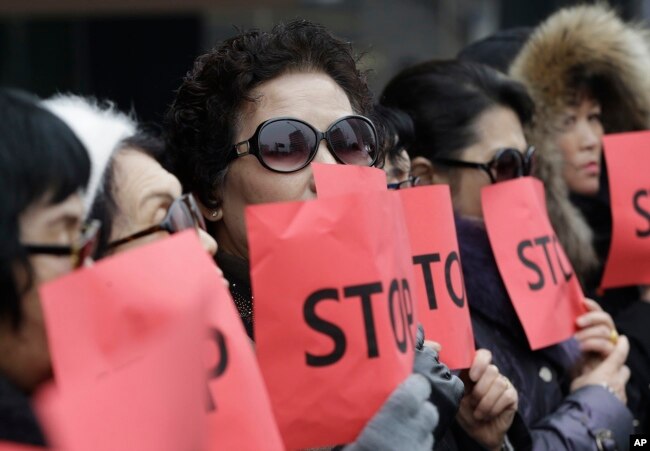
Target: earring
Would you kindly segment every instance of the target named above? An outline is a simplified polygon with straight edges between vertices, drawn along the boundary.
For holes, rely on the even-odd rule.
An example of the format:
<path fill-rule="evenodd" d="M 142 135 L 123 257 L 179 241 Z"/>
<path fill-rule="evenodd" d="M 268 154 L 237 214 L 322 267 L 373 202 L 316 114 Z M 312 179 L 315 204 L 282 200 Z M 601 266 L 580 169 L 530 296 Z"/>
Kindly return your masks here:
<path fill-rule="evenodd" d="M 211 213 L 211 217 L 213 217 L 213 218 L 217 216 L 218 212 L 217 214 L 217 210 L 213 210 Z"/>

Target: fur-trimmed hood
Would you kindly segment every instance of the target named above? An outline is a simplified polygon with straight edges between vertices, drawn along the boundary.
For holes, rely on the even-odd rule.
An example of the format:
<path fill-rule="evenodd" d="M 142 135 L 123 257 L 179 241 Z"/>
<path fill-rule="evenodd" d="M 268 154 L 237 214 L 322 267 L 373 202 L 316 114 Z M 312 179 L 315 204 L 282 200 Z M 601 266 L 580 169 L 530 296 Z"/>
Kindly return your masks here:
<path fill-rule="evenodd" d="M 558 236 L 572 261 L 577 272 L 584 278 L 597 263 L 592 243 L 592 232 L 582 216 L 568 199 L 568 189 L 562 177 L 563 158 L 560 149 L 555 146 L 553 137 L 565 108 L 576 98 L 575 85 L 578 80 L 591 80 L 603 87 L 603 92 L 594 92 L 602 106 L 602 120 L 606 134 L 650 128 L 650 33 L 639 25 L 625 23 L 607 6 L 598 4 L 569 7 L 558 11 L 536 28 L 510 67 L 510 76 L 524 83 L 535 103 L 536 111 L 532 124 L 526 131 L 529 142 L 537 147 L 539 161 L 538 174 L 545 183 L 550 217 Z"/>

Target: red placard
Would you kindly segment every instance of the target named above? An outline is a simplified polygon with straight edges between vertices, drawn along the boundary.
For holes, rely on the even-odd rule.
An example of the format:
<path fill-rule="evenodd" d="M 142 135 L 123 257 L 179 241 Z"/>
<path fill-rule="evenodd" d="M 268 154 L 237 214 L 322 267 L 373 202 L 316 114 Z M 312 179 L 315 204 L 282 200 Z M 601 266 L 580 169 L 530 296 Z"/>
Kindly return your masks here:
<path fill-rule="evenodd" d="M 47 448 L 38 447 L 9 442 L 0 442 L 0 451 L 43 451 L 47 449 Z"/>
<path fill-rule="evenodd" d="M 604 151 L 609 179 L 610 201 L 613 225 L 611 245 L 601 284 L 605 288 L 643 284 L 650 284 L 650 131 L 609 135 L 604 137 Z"/>
<path fill-rule="evenodd" d="M 267 384 L 273 408 L 286 446 L 290 449 L 325 446 L 352 441 L 400 382 L 412 372 L 414 340 L 416 330 L 415 303 L 412 296 L 413 279 L 409 248 L 400 200 L 395 192 L 364 193 L 310 201 L 254 206 L 246 209 L 255 315 L 256 349 L 261 369 Z"/>
<path fill-rule="evenodd" d="M 209 429 L 208 450 L 218 451 L 223 450 L 254 451 L 263 450 L 276 451 L 285 449 L 273 415 L 269 398 L 257 362 L 253 353 L 252 344 L 247 336 L 229 293 L 218 279 L 213 289 L 216 297 L 227 301 L 210 304 L 213 308 L 209 316 L 210 332 L 209 380 L 208 423 Z"/>
<path fill-rule="evenodd" d="M 372 167 L 349 165 L 340 165 L 312 163 L 311 166 L 313 171 L 317 192 L 318 198 L 333 197 L 358 192 L 387 191 L 387 180 L 385 172 L 383 170 Z"/>
<path fill-rule="evenodd" d="M 403 203 L 410 241 L 415 274 L 418 317 L 424 328 L 426 338 L 438 342 L 443 346 L 440 355 L 441 360 L 452 369 L 461 369 L 470 367 L 475 353 L 474 338 L 466 296 L 449 187 L 445 185 L 436 185 L 399 190 Z"/>
<path fill-rule="evenodd" d="M 571 337 L 576 330 L 575 319 L 586 311 L 583 302 L 584 297 L 578 280 L 553 230 L 547 215 L 543 186 L 539 180 L 529 177 L 525 177 L 488 186 L 482 189 L 482 205 L 484 218 L 492 249 L 501 275 L 515 309 L 526 333 L 530 346 L 534 350 L 555 344 Z"/>
<path fill-rule="evenodd" d="M 204 368 L 200 353 L 203 337 L 196 325 L 201 323 L 202 317 L 196 312 L 191 320 L 187 316 L 174 322 L 162 337 L 146 346 L 138 346 L 141 355 L 95 380 L 79 378 L 76 387 L 59 390 L 52 386 L 47 387 L 37 394 L 35 401 L 37 411 L 49 441 L 58 449 L 69 451 L 112 451 L 116 450 L 133 451 L 170 451 L 182 449 L 204 449 L 205 427 L 205 383 Z"/>
<path fill-rule="evenodd" d="M 168 449 L 206 449 L 198 440 L 204 435 L 206 422 L 206 395 L 210 414 L 207 415 L 208 449 L 283 449 L 264 386 L 249 343 L 232 303 L 212 260 L 201 246 L 194 232 L 189 231 L 104 260 L 95 265 L 44 286 L 41 292 L 55 374 L 60 393 L 52 392 L 42 398 L 41 410 L 50 422 L 53 435 L 70 450 L 100 448 L 88 445 L 102 436 L 103 449 L 163 450 Z M 189 327 L 198 337 L 198 342 L 182 346 L 178 330 L 187 314 L 195 310 L 199 312 L 189 323 Z M 181 363 L 195 357 L 199 364 L 199 374 L 187 373 L 190 367 Z M 198 398 L 198 412 L 182 405 Z M 207 365 L 209 381 L 205 379 Z"/>
<path fill-rule="evenodd" d="M 425 330 L 425 337 L 438 342 L 442 345 L 441 360 L 452 369 L 468 368 L 472 362 L 475 350 L 473 332 L 465 292 L 450 194 L 448 186 L 439 185 L 398 190 L 402 199 L 414 266 L 418 317 Z M 334 197 L 338 195 L 355 192 L 386 191 L 386 177 L 383 171 L 375 168 L 355 166 L 312 164 L 319 198 Z"/>

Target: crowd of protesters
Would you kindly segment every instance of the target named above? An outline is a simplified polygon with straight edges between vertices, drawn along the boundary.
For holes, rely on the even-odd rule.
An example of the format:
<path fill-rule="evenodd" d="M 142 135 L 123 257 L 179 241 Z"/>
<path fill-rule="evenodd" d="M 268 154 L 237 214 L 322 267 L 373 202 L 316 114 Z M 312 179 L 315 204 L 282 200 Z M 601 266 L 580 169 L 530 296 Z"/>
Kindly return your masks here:
<path fill-rule="evenodd" d="M 455 60 L 429 60 L 398 72 L 374 99 L 351 46 L 321 26 L 301 19 L 278 25 L 269 31 L 242 31 L 197 58 L 177 90 L 160 132 L 142 128 L 132 116 L 120 112 L 110 103 L 65 94 L 44 100 L 6 87 L 0 91 L 0 291 L 0 441 L 47 447 L 53 443 L 32 406 L 36 392 L 54 377 L 38 287 L 67 274 L 188 229 L 195 229 L 205 251 L 215 260 L 214 278 L 227 286 L 252 347 L 256 348 L 254 305 L 245 209 L 252 205 L 317 199 L 311 163 L 383 167 L 389 190 L 440 184 L 449 185 L 476 350 L 470 367 L 460 373 L 450 371 L 439 357 L 439 346 L 418 332 L 412 373 L 391 393 L 353 441 L 328 447 L 347 451 L 511 449 L 558 450 L 626 450 L 630 434 L 650 432 L 650 288 L 641 285 L 603 291 L 598 288 L 608 255 L 612 233 L 607 171 L 603 164 L 603 135 L 650 129 L 650 30 L 625 22 L 604 5 L 562 8 L 535 28 L 502 31 L 464 49 Z M 498 266 L 485 227 L 481 195 L 483 187 L 524 176 L 538 177 L 545 187 L 549 218 L 586 294 L 573 338 L 532 351 Z M 354 130 L 362 145 L 352 150 L 346 143 L 348 130 Z M 286 154 L 269 151 L 269 139 L 292 150 Z"/>

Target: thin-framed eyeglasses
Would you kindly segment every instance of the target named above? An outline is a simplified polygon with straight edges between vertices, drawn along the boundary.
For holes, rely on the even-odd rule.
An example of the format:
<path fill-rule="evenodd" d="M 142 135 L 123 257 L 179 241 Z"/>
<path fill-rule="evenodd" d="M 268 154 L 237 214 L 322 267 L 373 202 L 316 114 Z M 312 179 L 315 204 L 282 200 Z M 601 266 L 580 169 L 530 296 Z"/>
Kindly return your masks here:
<path fill-rule="evenodd" d="M 148 235 L 163 231 L 173 234 L 191 228 L 206 230 L 206 226 L 203 217 L 194 197 L 191 193 L 187 193 L 174 200 L 171 204 L 163 220 L 158 224 L 150 227 L 109 243 L 109 248 L 114 248 Z"/>
<path fill-rule="evenodd" d="M 378 141 L 376 129 L 368 118 L 358 115 L 352 115 L 339 118 L 324 133 L 306 122 L 299 119 L 288 117 L 273 118 L 260 124 L 252 136 L 247 140 L 234 144 L 235 158 L 253 154 L 264 167 L 274 172 L 287 173 L 299 171 L 313 161 L 321 141 L 325 140 L 328 148 L 338 163 L 365 166 L 371 166 L 376 162 L 378 154 Z"/>
<path fill-rule="evenodd" d="M 409 176 L 408 178 L 399 182 L 391 183 L 387 184 L 387 188 L 391 190 L 396 190 L 410 188 L 419 185 L 420 178 L 416 176 Z"/>
<path fill-rule="evenodd" d="M 31 244 L 33 243 L 22 244 L 29 254 L 37 254 L 57 256 L 70 256 L 73 268 L 77 268 L 83 265 L 87 258 L 91 257 L 94 253 L 97 247 L 98 241 L 98 236 L 101 225 L 100 220 L 93 220 L 82 226 L 82 231 L 78 239 L 71 246 L 59 245 Z"/>
<path fill-rule="evenodd" d="M 531 175 L 535 169 L 535 146 L 529 146 L 524 153 L 512 148 L 506 148 L 498 150 L 494 157 L 488 163 L 481 163 L 443 158 L 435 158 L 433 162 L 446 166 L 472 168 L 482 170 L 487 173 L 492 184 L 499 182 L 513 179 L 519 177 Z"/>

